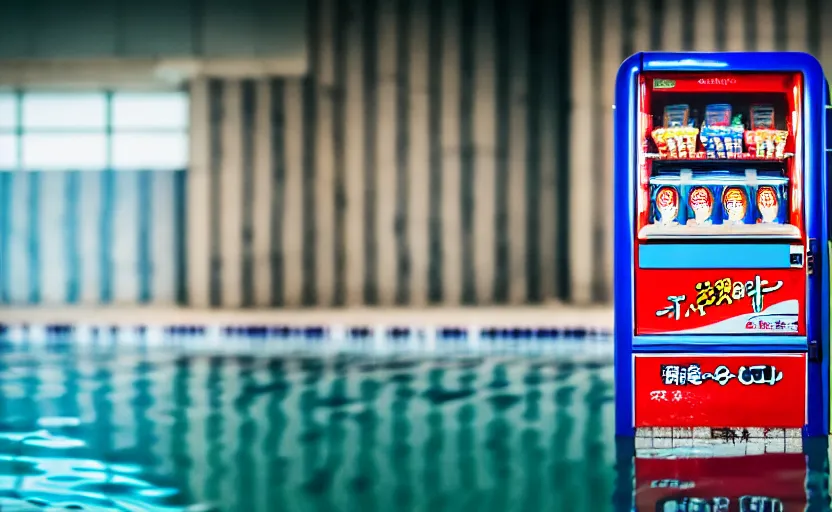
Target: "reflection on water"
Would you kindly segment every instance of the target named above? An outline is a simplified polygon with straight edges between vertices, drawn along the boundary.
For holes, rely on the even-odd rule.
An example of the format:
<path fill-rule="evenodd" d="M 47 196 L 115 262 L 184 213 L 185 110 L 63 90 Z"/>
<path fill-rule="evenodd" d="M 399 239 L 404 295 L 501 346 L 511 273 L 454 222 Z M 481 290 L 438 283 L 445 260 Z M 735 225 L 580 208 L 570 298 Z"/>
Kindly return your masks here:
<path fill-rule="evenodd" d="M 829 510 L 827 440 L 811 440 L 802 453 L 704 459 L 692 453 L 634 454 L 633 442 L 613 441 L 612 368 L 602 357 L 602 364 L 564 360 L 562 355 L 419 358 L 347 354 L 326 357 L 309 355 L 212 356 L 183 350 L 114 349 L 113 344 L 71 348 L 60 346 L 7 348 L 0 360 L 0 510 L 255 511 L 524 511 L 620 511 L 679 512 Z"/>

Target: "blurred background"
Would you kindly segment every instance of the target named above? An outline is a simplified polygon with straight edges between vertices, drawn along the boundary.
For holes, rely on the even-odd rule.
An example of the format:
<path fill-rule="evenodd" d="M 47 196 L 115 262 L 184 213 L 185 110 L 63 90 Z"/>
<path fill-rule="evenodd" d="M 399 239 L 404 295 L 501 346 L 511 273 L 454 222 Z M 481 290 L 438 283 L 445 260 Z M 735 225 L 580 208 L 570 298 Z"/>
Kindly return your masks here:
<path fill-rule="evenodd" d="M 587 1 L 503 0 L 83 0 L 4 0 L 0 5 L 0 183 L 0 303 L 8 305 L 175 305 L 230 308 L 535 304 L 539 303 L 606 304 L 612 299 L 612 104 L 616 69 L 625 56 L 641 50 L 794 50 L 811 52 L 832 70 L 832 33 L 822 30 L 832 18 L 832 2 L 821 0 L 591 0 Z"/>

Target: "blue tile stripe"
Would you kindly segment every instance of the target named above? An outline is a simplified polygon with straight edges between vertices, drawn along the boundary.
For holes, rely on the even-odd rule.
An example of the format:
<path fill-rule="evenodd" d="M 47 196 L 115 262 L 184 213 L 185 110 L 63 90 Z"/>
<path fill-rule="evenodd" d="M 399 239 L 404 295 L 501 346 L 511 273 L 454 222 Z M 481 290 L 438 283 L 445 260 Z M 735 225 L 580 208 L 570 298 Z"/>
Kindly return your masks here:
<path fill-rule="evenodd" d="M 138 302 L 144 304 L 151 302 L 152 298 L 152 269 L 151 265 L 152 253 L 152 238 L 151 233 L 153 218 L 152 214 L 153 208 L 153 196 L 152 192 L 153 180 L 152 171 L 139 171 L 138 180 L 138 270 L 139 278 Z"/>
<path fill-rule="evenodd" d="M 30 324 L 15 324 L 0 324 L 0 343 L 12 344 L 25 343 L 63 343 L 69 345 L 82 345 L 86 342 L 104 341 L 133 342 L 139 345 L 178 345 L 189 339 L 198 343 L 193 348 L 211 348 L 210 344 L 205 345 L 206 338 L 221 340 L 224 346 L 240 346 L 226 343 L 233 340 L 276 342 L 299 341 L 317 346 L 335 345 L 339 348 L 389 349 L 406 348 L 424 351 L 440 350 L 444 348 L 473 350 L 536 349 L 593 346 L 603 349 L 598 353 L 612 360 L 612 333 L 609 329 L 597 327 L 540 326 L 536 327 L 440 326 L 383 326 L 361 325 L 336 326 L 322 325 L 239 325 L 170 324 L 161 326 L 136 325 Z"/>
<path fill-rule="evenodd" d="M 27 248 L 28 262 L 28 302 L 35 305 L 39 304 L 41 296 L 40 255 L 40 238 L 39 234 L 40 212 L 40 182 L 41 176 L 39 171 L 30 171 L 27 173 L 28 183 L 28 199 L 27 203 L 28 209 Z"/>
<path fill-rule="evenodd" d="M 65 208 L 66 207 L 64 228 L 67 272 L 66 293 L 66 302 L 71 305 L 79 302 L 81 290 L 81 258 L 79 234 L 81 185 L 80 171 L 71 171 L 66 174 L 65 191 Z"/>
<path fill-rule="evenodd" d="M 112 254 L 114 205 L 116 192 L 114 171 L 109 169 L 101 172 L 101 208 L 99 230 L 99 247 L 100 275 L 99 286 L 100 302 L 106 304 L 112 302 L 113 296 L 113 267 Z"/>
<path fill-rule="evenodd" d="M 172 200 L 174 205 L 173 211 L 174 235 L 173 260 L 174 264 L 175 294 L 176 303 L 182 305 L 188 303 L 187 290 L 187 256 L 187 235 L 186 231 L 187 221 L 187 189 L 188 171 L 183 169 L 174 173 L 174 192 Z M 157 220 L 157 222 L 164 222 L 164 220 Z"/>
<path fill-rule="evenodd" d="M 11 303 L 10 285 L 10 274 L 11 270 L 10 259 L 10 237 L 12 228 L 11 219 L 11 200 L 12 180 L 13 176 L 12 172 L 0 172 L 0 303 L 7 304 Z"/>
<path fill-rule="evenodd" d="M 651 244 L 639 246 L 639 267 L 646 269 L 741 269 L 790 268 L 790 244 Z"/>

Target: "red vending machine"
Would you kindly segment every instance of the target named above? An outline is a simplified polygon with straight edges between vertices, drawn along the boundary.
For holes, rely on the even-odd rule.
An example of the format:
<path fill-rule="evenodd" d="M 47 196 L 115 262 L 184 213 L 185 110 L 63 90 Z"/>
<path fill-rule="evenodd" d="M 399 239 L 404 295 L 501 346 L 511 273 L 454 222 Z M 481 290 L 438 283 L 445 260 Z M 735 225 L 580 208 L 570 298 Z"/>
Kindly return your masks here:
<path fill-rule="evenodd" d="M 825 123 L 828 91 L 820 65 L 812 56 L 800 53 L 639 53 L 625 61 L 618 74 L 615 109 L 615 313 L 616 427 L 618 435 L 632 436 L 638 428 L 736 428 L 760 435 L 768 429 L 803 429 L 804 435 L 828 434 L 828 363 L 829 283 L 827 249 Z"/>

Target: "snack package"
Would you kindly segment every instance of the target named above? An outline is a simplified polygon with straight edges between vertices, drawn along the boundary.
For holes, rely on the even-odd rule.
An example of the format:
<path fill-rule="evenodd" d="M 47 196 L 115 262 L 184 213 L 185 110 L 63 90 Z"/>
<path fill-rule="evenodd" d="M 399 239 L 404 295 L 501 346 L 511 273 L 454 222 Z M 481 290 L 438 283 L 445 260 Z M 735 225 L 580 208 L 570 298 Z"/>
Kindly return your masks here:
<path fill-rule="evenodd" d="M 707 106 L 703 122 L 710 127 L 725 127 L 730 126 L 732 118 L 731 114 L 732 112 L 732 107 L 728 104 L 712 104 Z"/>
<path fill-rule="evenodd" d="M 747 130 L 745 136 L 745 140 L 748 150 L 752 157 L 764 159 L 781 159 L 785 157 L 785 148 L 788 136 L 788 132 L 784 130 L 763 129 Z"/>
<path fill-rule="evenodd" d="M 689 159 L 695 157 L 698 131 L 696 127 L 691 125 L 690 108 L 685 104 L 665 106 L 663 118 L 663 126 L 655 129 L 651 134 L 662 159 Z"/>
<path fill-rule="evenodd" d="M 775 122 L 775 112 L 773 106 L 769 105 L 752 105 L 750 109 L 750 130 L 756 130 L 761 129 L 768 130 L 772 130 L 776 129 Z"/>
<path fill-rule="evenodd" d="M 731 117 L 731 106 L 726 104 L 707 105 L 701 132 L 701 138 L 707 159 L 737 158 L 742 154 L 742 143 L 744 127 L 740 116 Z"/>
<path fill-rule="evenodd" d="M 686 209 L 680 203 L 680 191 L 677 185 L 651 185 L 651 222 L 665 226 L 684 224 L 685 220 Z"/>
<path fill-rule="evenodd" d="M 723 224 L 754 224 L 754 211 L 750 197 L 752 197 L 752 192 L 751 187 L 738 185 L 726 185 L 722 191 L 721 199 L 722 221 Z"/>
<path fill-rule="evenodd" d="M 760 185 L 753 187 L 754 211 L 755 222 L 765 224 L 782 224 L 786 223 L 787 209 L 787 196 L 788 182 L 784 177 L 783 183 L 774 185 L 766 184 Z"/>
<path fill-rule="evenodd" d="M 745 134 L 745 142 L 751 156 L 755 158 L 772 159 L 782 159 L 785 155 L 785 148 L 788 136 L 788 132 L 784 130 L 777 130 L 775 124 L 775 109 L 769 105 L 755 104 L 750 109 L 750 128 Z"/>
<path fill-rule="evenodd" d="M 665 107 L 663 118 L 663 127 L 668 128 L 672 128 L 685 127 L 689 125 L 690 110 L 688 104 L 680 104 L 678 105 L 669 105 Z"/>
<path fill-rule="evenodd" d="M 694 127 L 687 126 L 688 127 L 659 128 L 655 129 L 651 134 L 655 142 L 661 158 L 666 159 L 687 159 L 694 158 L 696 151 L 696 141 L 699 130 Z"/>
<path fill-rule="evenodd" d="M 716 224 L 721 224 L 722 218 L 720 200 L 723 187 L 720 185 L 688 185 L 682 187 L 683 191 L 683 196 L 686 201 L 686 225 L 701 226 Z"/>

